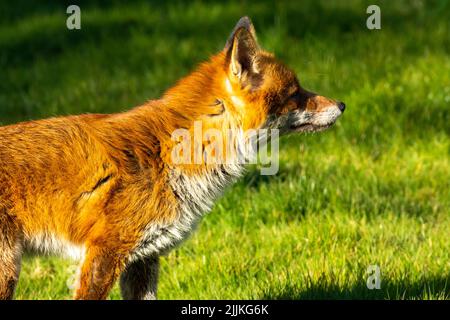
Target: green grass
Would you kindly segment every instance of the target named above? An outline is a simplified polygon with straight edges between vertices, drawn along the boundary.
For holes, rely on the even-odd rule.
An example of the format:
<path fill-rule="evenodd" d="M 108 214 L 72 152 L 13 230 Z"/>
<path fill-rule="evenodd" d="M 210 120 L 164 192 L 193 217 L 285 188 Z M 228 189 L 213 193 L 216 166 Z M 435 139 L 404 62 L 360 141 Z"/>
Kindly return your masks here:
<path fill-rule="evenodd" d="M 332 1 L 270 2 L 238 1 L 225 4 L 217 1 L 161 4 L 146 1 L 106 4 L 101 1 L 81 1 L 82 28 L 79 32 L 65 29 L 65 5 L 56 1 L 39 1 L 39 6 L 23 0 L 0 4 L 0 122 L 4 124 L 52 116 L 90 112 L 114 112 L 126 109 L 156 97 L 198 63 L 220 49 L 238 18 L 246 13 L 254 20 L 260 43 L 294 69 L 305 87 L 346 102 L 347 110 L 335 127 L 324 133 L 284 138 L 281 143 L 280 173 L 273 177 L 260 176 L 257 168 L 252 167 L 240 182 L 228 190 L 189 240 L 162 260 L 159 298 L 164 299 L 329 299 L 450 299 L 450 8 L 450 1 L 378 1 L 382 15 L 382 30 L 370 31 L 365 28 L 366 10 L 371 1 Z M 16 297 L 20 299 L 66 299 L 72 295 L 66 283 L 73 273 L 73 262 L 51 257 L 25 257 Z M 367 267 L 374 264 L 381 266 L 381 290 L 367 290 Z M 119 291 L 115 288 L 110 298 L 120 298 Z"/>

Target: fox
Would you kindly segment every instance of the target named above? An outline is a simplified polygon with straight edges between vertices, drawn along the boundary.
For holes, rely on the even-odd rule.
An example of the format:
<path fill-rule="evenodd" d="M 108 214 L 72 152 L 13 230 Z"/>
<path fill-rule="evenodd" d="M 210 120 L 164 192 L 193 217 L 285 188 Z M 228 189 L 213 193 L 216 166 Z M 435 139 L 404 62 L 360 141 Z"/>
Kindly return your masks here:
<path fill-rule="evenodd" d="M 112 287 L 118 280 L 122 298 L 126 300 L 156 300 L 160 258 L 186 240 L 205 214 L 209 212 L 220 195 L 245 172 L 245 164 L 234 162 L 209 162 L 207 156 L 197 163 L 181 163 L 174 160 L 174 150 L 178 143 L 171 133 L 181 128 L 192 132 L 195 122 L 200 122 L 203 129 L 230 130 L 234 131 L 268 128 L 277 129 L 282 134 L 323 131 L 333 125 L 346 108 L 344 103 L 308 91 L 302 87 L 295 73 L 258 44 L 255 29 L 250 19 L 245 16 L 237 22 L 223 49 L 163 93 L 161 97 L 120 113 L 108 114 L 83 114 L 28 121 L 0 127 L 0 299 L 13 299 L 20 272 L 22 258 L 25 252 L 60 255 L 80 262 L 72 298 L 90 300 L 107 299 Z"/>

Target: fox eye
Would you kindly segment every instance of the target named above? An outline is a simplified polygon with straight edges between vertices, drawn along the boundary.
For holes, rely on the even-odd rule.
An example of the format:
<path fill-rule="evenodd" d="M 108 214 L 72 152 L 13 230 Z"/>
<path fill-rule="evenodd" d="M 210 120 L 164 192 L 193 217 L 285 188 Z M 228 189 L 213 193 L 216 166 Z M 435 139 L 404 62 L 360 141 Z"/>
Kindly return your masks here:
<path fill-rule="evenodd" d="M 297 89 L 292 95 L 291 93 L 290 100 L 298 100 L 300 96 L 300 93 Z"/>
<path fill-rule="evenodd" d="M 284 104 L 295 105 L 298 103 L 299 99 L 299 94 L 296 90 L 295 92 L 289 95 L 285 101 Z"/>

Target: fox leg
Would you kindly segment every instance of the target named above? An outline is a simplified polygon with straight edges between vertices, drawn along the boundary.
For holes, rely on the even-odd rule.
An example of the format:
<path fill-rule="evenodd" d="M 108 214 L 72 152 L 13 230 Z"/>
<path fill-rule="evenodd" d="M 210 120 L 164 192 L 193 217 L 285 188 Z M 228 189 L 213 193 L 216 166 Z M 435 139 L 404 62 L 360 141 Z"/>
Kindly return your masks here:
<path fill-rule="evenodd" d="M 19 278 L 21 259 L 22 255 L 23 241 L 22 231 L 20 229 L 11 217 L 7 215 L 5 210 L 2 211 L 0 207 L 0 300 L 12 299 Z"/>
<path fill-rule="evenodd" d="M 125 269 L 120 278 L 120 283 L 121 293 L 124 300 L 155 300 L 157 297 L 157 287 L 159 268 L 159 256 L 155 255 L 155 256 L 144 258 L 130 263 Z"/>
<path fill-rule="evenodd" d="M 124 255 L 119 254 L 116 250 L 103 248 L 94 246 L 95 247 L 89 247 L 86 253 L 86 256 L 82 264 L 81 269 L 80 276 L 74 298 L 76 299 L 89 300 L 99 300 L 107 298 L 108 294 L 124 267 L 126 259 Z"/>

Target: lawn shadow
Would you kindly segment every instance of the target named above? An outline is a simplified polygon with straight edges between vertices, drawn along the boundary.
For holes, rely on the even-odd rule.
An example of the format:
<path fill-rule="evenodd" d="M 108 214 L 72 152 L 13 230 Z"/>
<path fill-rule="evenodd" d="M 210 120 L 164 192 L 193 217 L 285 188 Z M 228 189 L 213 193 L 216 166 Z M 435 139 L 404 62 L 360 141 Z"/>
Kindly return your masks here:
<path fill-rule="evenodd" d="M 366 279 L 362 279 L 356 284 L 345 286 L 326 283 L 309 283 L 306 289 L 287 283 L 281 289 L 277 287 L 269 288 L 265 294 L 260 299 L 277 300 L 314 300 L 318 299 L 335 300 L 349 299 L 356 300 L 367 300 L 394 299 L 398 300 L 425 299 L 450 299 L 449 274 L 444 273 L 442 276 L 428 277 L 417 280 L 390 281 L 389 279 L 382 279 L 381 285 L 381 289 L 368 289 Z"/>
<path fill-rule="evenodd" d="M 281 25 L 290 39 L 302 39 L 307 34 L 324 38 L 347 33 L 366 33 L 365 22 L 366 16 L 364 3 L 359 4 L 360 10 L 356 10 L 350 6 L 326 6 L 314 1 L 305 2 L 300 5 L 285 3 L 281 5 L 268 1 L 264 1 L 255 6 L 233 2 L 234 7 L 230 9 L 217 0 L 203 5 L 206 13 L 209 6 L 216 5 L 221 12 L 219 19 L 212 19 L 205 16 L 192 21 L 179 21 L 171 12 L 175 10 L 182 12 L 183 8 L 188 9 L 189 3 L 184 2 L 136 1 L 129 5 L 119 1 L 77 1 L 83 13 L 82 30 L 73 31 L 67 30 L 65 23 L 67 16 L 65 2 L 45 1 L 34 4 L 20 0 L 12 4 L 8 3 L 1 16 L 9 23 L 0 24 L 0 28 L 12 28 L 28 18 L 58 16 L 57 20 L 35 20 L 32 28 L 28 28 L 28 32 L 19 32 L 7 37 L 0 45 L 0 64 L 28 65 L 39 59 L 49 59 L 62 53 L 76 50 L 85 43 L 95 43 L 98 47 L 109 38 L 121 43 L 137 30 L 150 36 L 156 32 L 161 39 L 172 38 L 202 42 L 207 35 L 213 49 L 220 38 L 224 44 L 228 34 L 240 16 L 249 15 L 253 19 L 259 34 L 264 35 L 267 30 Z M 408 10 L 404 12 L 394 6 L 382 12 L 385 23 L 392 23 L 391 30 L 400 30 L 419 17 L 419 10 Z M 92 9 L 100 12 L 95 20 L 84 18 Z M 109 17 L 108 12 L 114 8 L 124 11 L 120 16 Z M 136 8 L 136 11 L 124 10 L 127 8 Z M 319 13 L 312 16 L 311 12 Z M 114 51 L 108 53 L 114 56 Z M 153 13 L 150 17 L 145 15 Z M 289 46 L 289 41 L 284 42 Z M 322 23 L 328 21 L 333 23 Z"/>

